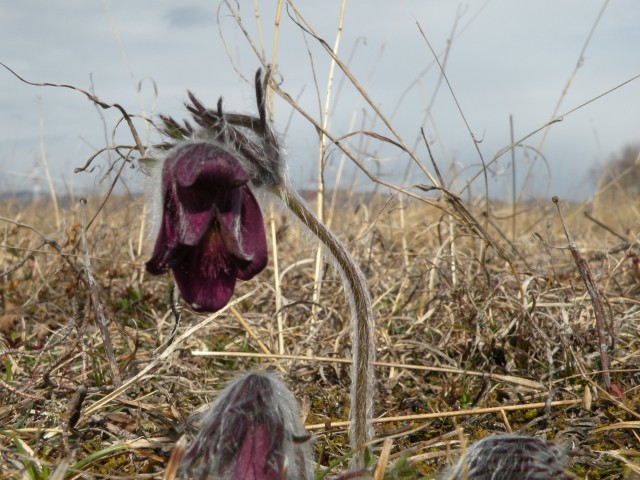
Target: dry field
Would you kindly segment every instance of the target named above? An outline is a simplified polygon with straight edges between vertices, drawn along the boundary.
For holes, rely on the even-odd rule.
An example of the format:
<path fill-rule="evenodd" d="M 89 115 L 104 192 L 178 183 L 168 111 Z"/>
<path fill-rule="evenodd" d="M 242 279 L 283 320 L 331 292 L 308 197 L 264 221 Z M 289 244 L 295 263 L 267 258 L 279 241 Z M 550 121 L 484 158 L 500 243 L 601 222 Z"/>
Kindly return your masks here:
<path fill-rule="evenodd" d="M 348 417 L 350 358 L 349 316 L 340 279 L 330 262 L 325 263 L 319 301 L 313 302 L 316 242 L 278 212 L 266 220 L 272 229 L 270 266 L 253 280 L 239 284 L 233 299 L 245 298 L 214 316 L 194 314 L 178 299 L 173 302 L 171 276 L 150 277 L 143 269 L 153 243 L 141 235 L 144 204 L 141 197 L 111 197 L 99 211 L 101 198 L 89 198 L 85 207 L 76 199 L 60 200 L 58 229 L 51 201 L 4 200 L 1 204 L 0 355 L 3 368 L 0 380 L 0 478 L 161 478 L 176 440 L 197 431 L 197 416 L 228 380 L 249 369 L 279 370 L 301 404 L 307 426 L 315 434 L 315 450 L 321 466 L 317 478 L 337 476 L 346 464 L 326 468 L 349 451 L 344 422 Z M 604 312 L 604 336 L 608 349 L 613 395 L 602 388 L 601 359 L 594 306 L 569 249 L 555 205 L 550 200 L 521 206 L 513 224 L 510 205 L 486 204 L 466 205 L 478 225 L 462 218 L 441 198 L 431 206 L 394 194 L 365 197 L 353 192 L 338 199 L 339 208 L 328 212 L 332 230 L 345 242 L 366 275 L 373 298 L 376 323 L 375 455 L 379 454 L 384 438 L 393 439 L 385 478 L 434 478 L 470 443 L 493 433 L 516 432 L 555 440 L 570 449 L 572 472 L 579 478 L 638 478 L 640 368 L 638 306 L 640 275 L 637 264 L 640 213 L 632 200 L 609 197 L 584 205 L 560 204 L 568 227 L 581 254 L 590 267 Z M 98 323 L 105 318 L 123 385 L 116 391 Z"/>
<path fill-rule="evenodd" d="M 134 114 L 76 87 L 23 78 L 5 64 L 18 83 L 56 88 L 90 99 L 102 111 L 123 116 L 112 123 L 103 116 L 105 135 L 113 143 L 97 151 L 80 171 L 109 151 L 119 158 L 105 169 L 115 186 L 125 166 L 147 167 L 156 153 L 183 139 L 214 139 L 242 158 L 252 185 L 285 193 L 284 156 L 269 126 L 276 100 L 292 112 L 281 137 L 286 138 L 291 121 L 303 121 L 319 138 L 316 174 L 322 205 L 311 205 L 344 243 L 363 272 L 371 294 L 375 324 L 374 439 L 368 466 L 374 479 L 439 478 L 471 444 L 492 434 L 515 433 L 555 441 L 569 452 L 568 468 L 577 479 L 640 478 L 640 394 L 640 313 L 640 213 L 637 195 L 637 153 L 600 179 L 599 194 L 584 205 L 548 199 L 516 203 L 472 197 L 470 186 L 490 197 L 489 180 L 498 159 L 520 146 L 542 158 L 545 134 L 535 149 L 524 145 L 532 136 L 640 77 L 613 84 L 569 108 L 559 109 L 591 39 L 590 32 L 549 121 L 516 141 L 512 122 L 510 145 L 485 162 L 475 137 L 444 71 L 463 11 L 459 12 L 444 51 L 436 52 L 418 23 L 438 76 L 422 122 L 416 121 L 413 148 L 400 135 L 379 108 L 379 100 L 365 90 L 364 76 L 351 73 L 347 53 L 339 52 L 345 1 L 334 42 L 323 39 L 291 4 L 287 14 L 303 37 L 314 76 L 301 85 L 315 87 L 319 115 L 307 113 L 278 70 L 278 40 L 283 1 L 278 3 L 271 53 L 265 54 L 259 13 L 240 14 L 239 3 L 225 1 L 224 19 L 235 22 L 262 66 L 255 78 L 256 112 L 236 113 L 237 105 L 202 106 L 191 95 L 187 109 L 207 135 L 154 112 Z M 315 480 L 355 478 L 347 471 L 351 455 L 348 426 L 351 380 L 351 313 L 339 270 L 300 223 L 266 202 L 262 205 L 270 251 L 268 267 L 250 281 L 238 283 L 231 303 L 215 314 L 196 314 L 179 296 L 171 275 L 151 276 L 144 270 L 155 241 L 144 234 L 147 205 L 141 196 L 100 193 L 86 199 L 45 197 L 30 201 L 3 196 L 0 205 L 0 479 L 172 479 L 170 456 L 180 438 L 193 439 L 202 413 L 229 381 L 249 370 L 278 371 L 299 402 L 317 460 Z M 453 157 L 440 162 L 452 166 L 442 179 L 424 128 L 439 90 L 451 93 L 483 167 L 457 173 Z M 345 131 L 329 121 L 345 80 L 355 97 L 353 124 Z M 344 187 L 343 161 L 366 179 L 367 193 Z M 512 195 L 528 199 L 530 175 L 516 192 L 515 159 L 512 155 Z M 128 126 L 132 137 L 117 147 L 116 132 Z M 424 101 L 422 75 L 411 83 Z M 328 75 L 325 99 L 317 78 Z M 255 19 L 259 43 L 246 28 Z M 341 155 L 336 174 L 326 163 Z M 333 174 L 338 192 L 323 183 Z M 163 143 L 153 144 L 151 131 L 161 134 Z M 224 43 L 234 68 L 233 49 Z M 447 191 L 464 191 L 464 200 Z M 352 301 L 366 311 L 367 301 Z M 398 91 L 398 106 L 407 92 Z M 48 178 L 43 142 L 42 161 Z M 410 169 L 421 170 L 417 181 Z"/>

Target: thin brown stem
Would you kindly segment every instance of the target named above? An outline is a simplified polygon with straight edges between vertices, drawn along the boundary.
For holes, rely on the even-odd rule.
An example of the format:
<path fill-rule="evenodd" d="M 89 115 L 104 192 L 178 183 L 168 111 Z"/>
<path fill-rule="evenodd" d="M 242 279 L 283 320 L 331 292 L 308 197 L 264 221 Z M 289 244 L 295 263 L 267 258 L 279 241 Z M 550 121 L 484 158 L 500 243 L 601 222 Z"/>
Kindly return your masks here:
<path fill-rule="evenodd" d="M 594 280 L 588 264 L 582 257 L 579 252 L 570 232 L 565 224 L 559 204 L 559 197 L 554 196 L 552 200 L 557 208 L 564 231 L 568 241 L 569 248 L 587 290 L 590 296 L 596 320 L 596 324 L 597 330 L 602 372 L 601 376 L 603 387 L 607 392 L 612 393 L 612 387 L 609 370 L 608 352 L 609 343 L 606 337 L 604 315 L 599 294 Z"/>
<path fill-rule="evenodd" d="M 82 225 L 80 238 L 82 250 L 84 254 L 84 269 L 83 269 L 96 317 L 96 323 L 101 333 L 106 357 L 108 361 L 112 376 L 113 385 L 117 388 L 123 383 L 121 378 L 111 340 L 111 337 L 108 329 L 103 306 L 98 293 L 98 285 L 94 277 L 88 252 L 86 238 L 86 226 L 84 220 L 84 215 L 86 200 L 81 198 L 81 220 Z"/>

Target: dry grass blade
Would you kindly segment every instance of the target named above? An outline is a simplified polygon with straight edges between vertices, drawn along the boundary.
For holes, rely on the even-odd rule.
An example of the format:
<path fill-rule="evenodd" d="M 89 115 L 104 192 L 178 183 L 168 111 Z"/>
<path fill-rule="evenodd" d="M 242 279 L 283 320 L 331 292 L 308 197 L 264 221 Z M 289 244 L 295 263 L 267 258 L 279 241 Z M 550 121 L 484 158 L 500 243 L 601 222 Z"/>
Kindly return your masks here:
<path fill-rule="evenodd" d="M 480 377 L 513 384 L 527 388 L 538 390 L 544 389 L 544 385 L 533 380 L 513 376 L 450 368 L 440 367 L 433 367 L 400 363 L 388 362 L 374 361 L 372 365 L 376 366 L 397 369 L 417 370 L 434 372 L 447 373 Z M 261 358 L 279 360 L 300 360 L 310 362 L 318 362 L 335 363 L 352 364 L 354 360 L 345 358 L 313 356 L 293 355 L 265 354 L 242 352 L 214 352 L 192 351 L 192 355 L 204 357 L 234 357 Z"/>
<path fill-rule="evenodd" d="M 489 198 L 489 193 L 487 169 L 487 165 L 484 159 L 484 157 L 479 147 L 479 143 L 466 118 L 445 72 L 444 66 L 441 63 L 435 51 L 431 45 L 428 39 L 419 23 L 416 24 L 431 53 L 438 65 L 442 76 L 453 98 L 457 108 L 471 138 L 482 165 L 481 173 L 482 173 L 484 179 L 485 195 Z M 489 216 L 489 204 L 487 201 L 486 210 L 487 219 Z"/>
<path fill-rule="evenodd" d="M 640 468 L 635 461 L 631 461 L 625 457 L 630 456 L 636 457 L 640 456 L 640 452 L 636 451 L 634 452 L 630 452 L 626 450 L 620 450 L 616 451 L 611 450 L 607 451 L 596 452 L 605 455 L 610 456 L 624 463 L 627 468 L 636 474 L 636 477 L 629 475 L 625 477 L 630 479 L 637 478 L 640 474 Z"/>
<path fill-rule="evenodd" d="M 640 421 L 627 421 L 625 422 L 618 422 L 614 424 L 601 427 L 597 429 L 594 429 L 594 433 L 599 432 L 618 429 L 640 429 Z"/>
<path fill-rule="evenodd" d="M 373 480 L 383 480 L 393 442 L 390 438 L 386 438 L 384 442 L 373 476 Z"/>
<path fill-rule="evenodd" d="M 78 91 L 88 98 L 90 101 L 104 109 L 115 108 L 119 110 L 128 125 L 136 143 L 136 147 L 142 156 L 146 150 L 143 143 L 139 137 L 135 128 L 131 120 L 131 117 L 123 107 L 117 103 L 111 104 L 104 102 L 94 95 L 80 88 L 71 85 L 63 84 L 58 84 L 46 82 L 32 82 L 25 79 L 19 75 L 12 69 L 0 61 L 0 65 L 1 65 L 22 82 L 34 86 L 45 86 L 50 87 L 63 88 Z"/>
<path fill-rule="evenodd" d="M 430 420 L 442 418 L 448 418 L 464 416 L 479 416 L 491 413 L 498 413 L 540 409 L 544 409 L 550 407 L 565 407 L 579 405 L 582 401 L 579 399 L 550 402 L 539 402 L 520 405 L 511 405 L 499 407 L 491 407 L 474 409 L 432 413 L 377 418 L 372 421 L 376 424 Z M 347 421 L 332 422 L 320 424 L 308 424 L 304 426 L 309 430 L 315 430 L 326 429 L 327 427 L 334 428 L 347 427 L 351 423 Z"/>
<path fill-rule="evenodd" d="M 238 310 L 234 307 L 230 307 L 230 311 L 240 324 L 254 340 L 258 344 L 259 348 L 263 351 L 265 355 L 270 356 L 271 354 L 268 349 L 256 334 L 254 330 L 247 323 Z M 278 365 L 277 367 L 281 372 L 285 372 L 283 368 Z"/>
<path fill-rule="evenodd" d="M 48 480 L 62 480 L 64 479 L 71 462 L 69 458 L 65 458 L 60 462 L 52 473 Z"/>
<path fill-rule="evenodd" d="M 593 23 L 591 28 L 584 42 L 574 67 L 572 71 L 567 79 L 552 113 L 550 116 L 550 121 L 556 119 L 561 105 L 572 83 L 573 79 L 580 68 L 584 65 L 586 52 L 595 31 L 608 5 L 610 0 L 605 0 Z M 541 150 L 545 142 L 550 131 L 550 128 L 545 128 L 536 149 L 536 157 Z M 529 181 L 533 171 L 534 161 L 527 172 L 524 183 L 525 184 Z"/>
<path fill-rule="evenodd" d="M 339 67 L 352 84 L 384 124 L 393 134 L 397 141 L 408 154 L 434 186 L 440 186 L 434 176 L 425 167 L 409 148 L 391 123 L 352 73 L 348 67 L 334 52 L 327 42 L 315 33 L 310 25 L 296 8 L 290 0 L 288 2 L 302 23 L 297 23 L 300 27 L 318 41 L 331 58 Z M 323 128 L 321 131 L 325 136 L 326 134 Z M 327 138 L 332 138 L 328 134 Z M 351 158 L 358 163 L 355 158 Z"/>
<path fill-rule="evenodd" d="M 163 480 L 175 480 L 182 457 L 183 456 L 187 445 L 187 439 L 183 436 L 176 444 L 171 453 L 171 455 L 164 474 Z"/>

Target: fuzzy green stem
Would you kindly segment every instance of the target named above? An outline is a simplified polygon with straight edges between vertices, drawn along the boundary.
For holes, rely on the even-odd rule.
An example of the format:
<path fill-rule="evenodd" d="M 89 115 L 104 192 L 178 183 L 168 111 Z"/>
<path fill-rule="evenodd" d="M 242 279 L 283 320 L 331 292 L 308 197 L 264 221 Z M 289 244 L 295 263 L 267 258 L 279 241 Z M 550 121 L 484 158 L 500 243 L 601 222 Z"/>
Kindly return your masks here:
<path fill-rule="evenodd" d="M 346 248 L 330 230 L 320 221 L 296 192 L 284 185 L 279 185 L 275 192 L 288 208 L 325 246 L 331 254 L 340 268 L 345 284 L 345 291 L 351 311 L 352 343 L 353 357 L 350 414 L 350 435 L 351 447 L 358 450 L 353 459 L 352 468 L 359 469 L 364 467 L 365 450 L 364 445 L 372 439 L 373 387 L 373 363 L 375 359 L 374 340 L 374 322 L 369 291 L 364 275 Z"/>

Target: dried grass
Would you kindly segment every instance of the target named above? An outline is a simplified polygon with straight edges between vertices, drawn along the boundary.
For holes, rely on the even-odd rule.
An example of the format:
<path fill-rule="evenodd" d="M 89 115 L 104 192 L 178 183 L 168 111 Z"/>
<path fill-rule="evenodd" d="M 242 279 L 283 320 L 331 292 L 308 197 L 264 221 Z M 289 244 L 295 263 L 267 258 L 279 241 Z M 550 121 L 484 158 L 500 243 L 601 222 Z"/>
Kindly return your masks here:
<path fill-rule="evenodd" d="M 5 202 L 0 215 L 19 223 L 2 222 L 1 271 L 12 271 L 2 277 L 0 322 L 3 373 L 0 385 L 0 478 L 49 478 L 62 461 L 82 471 L 83 478 L 161 478 L 175 441 L 195 428 L 190 415 L 208 404 L 225 381 L 248 369 L 280 369 L 307 413 L 306 422 L 317 436 L 316 446 L 323 466 L 348 452 L 345 424 L 349 401 L 349 319 L 339 275 L 331 270 L 324 275 L 321 304 L 313 305 L 315 248 L 295 226 L 275 217 L 280 273 L 282 335 L 285 357 L 279 355 L 272 266 L 252 281 L 239 285 L 236 297 L 249 294 L 233 308 L 211 319 L 179 307 L 181 320 L 177 328 L 169 276 L 147 278 L 142 267 L 150 246 L 139 257 L 135 251 L 141 205 L 137 198 L 111 198 L 87 233 L 87 247 L 126 390 L 104 405 L 98 402 L 114 389 L 89 290 L 82 280 L 82 253 L 78 247 L 80 205 L 60 201 L 61 229 L 56 229 L 48 202 Z M 333 217 L 334 228 L 367 274 L 377 320 L 376 455 L 386 437 L 394 440 L 384 448 L 390 465 L 404 454 L 418 475 L 430 475 L 454 461 L 461 446 L 492 433 L 520 432 L 558 441 L 571 449 L 573 470 L 579 478 L 622 478 L 623 472 L 637 471 L 639 395 L 638 273 L 630 259 L 638 250 L 635 240 L 640 227 L 637 216 L 600 203 L 599 212 L 616 209 L 617 217 L 607 226 L 630 239 L 626 244 L 579 213 L 580 205 L 563 206 L 574 239 L 593 272 L 608 313 L 608 334 L 616 340 L 610 353 L 612 381 L 622 387 L 626 395 L 619 401 L 599 388 L 599 355 L 593 310 L 553 209 L 534 208 L 518 217 L 515 242 L 499 241 L 515 258 L 510 263 L 463 225 L 433 206 L 392 196 L 362 199 L 354 193 L 341 199 L 340 215 Z M 497 229 L 510 229 L 509 206 L 493 210 L 488 232 L 498 239 Z M 50 243 L 43 245 L 43 237 L 26 225 L 37 227 Z M 99 199 L 88 199 L 89 210 L 99 204 Z M 193 354 L 200 351 L 222 352 L 212 356 Z M 184 332 L 208 319 L 189 336 Z"/>

